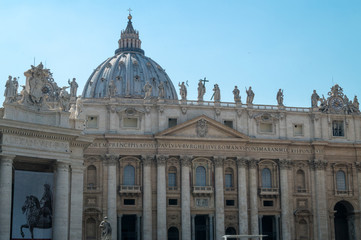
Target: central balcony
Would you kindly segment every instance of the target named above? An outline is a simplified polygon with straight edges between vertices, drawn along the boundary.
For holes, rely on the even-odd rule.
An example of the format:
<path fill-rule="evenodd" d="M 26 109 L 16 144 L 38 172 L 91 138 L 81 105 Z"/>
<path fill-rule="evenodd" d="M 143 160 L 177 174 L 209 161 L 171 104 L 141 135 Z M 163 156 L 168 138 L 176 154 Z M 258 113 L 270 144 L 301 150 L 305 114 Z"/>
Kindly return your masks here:
<path fill-rule="evenodd" d="M 137 196 L 141 194 L 141 186 L 139 185 L 120 185 L 119 190 L 119 194 L 122 196 Z"/>
<path fill-rule="evenodd" d="M 192 194 L 195 196 L 199 196 L 197 197 L 204 196 L 210 196 L 212 195 L 214 191 L 212 186 L 193 186 L 192 190 Z"/>
<path fill-rule="evenodd" d="M 277 197 L 279 194 L 279 188 L 259 188 L 258 191 L 259 191 L 259 195 L 262 197 Z"/>

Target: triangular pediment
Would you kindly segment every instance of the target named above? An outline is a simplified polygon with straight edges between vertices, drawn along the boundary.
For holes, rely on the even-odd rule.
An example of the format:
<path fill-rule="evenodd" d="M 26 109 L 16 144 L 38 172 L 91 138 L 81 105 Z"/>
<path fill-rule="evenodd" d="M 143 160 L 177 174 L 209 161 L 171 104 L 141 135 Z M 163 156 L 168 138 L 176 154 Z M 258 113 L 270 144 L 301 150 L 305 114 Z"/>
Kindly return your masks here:
<path fill-rule="evenodd" d="M 191 138 L 201 138 L 205 139 L 218 138 L 226 138 L 250 139 L 247 135 L 241 133 L 204 115 L 195 118 L 187 121 L 183 123 L 160 132 L 155 136 L 160 137 L 165 137 L 170 136 L 168 137 Z"/>

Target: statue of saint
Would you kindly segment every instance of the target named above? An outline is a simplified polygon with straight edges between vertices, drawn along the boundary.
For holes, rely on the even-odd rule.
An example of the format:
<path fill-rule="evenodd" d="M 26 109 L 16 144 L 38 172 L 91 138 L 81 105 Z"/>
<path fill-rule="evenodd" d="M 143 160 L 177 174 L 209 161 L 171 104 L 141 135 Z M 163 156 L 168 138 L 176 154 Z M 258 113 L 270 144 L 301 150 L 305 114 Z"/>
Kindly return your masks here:
<path fill-rule="evenodd" d="M 75 118 L 79 118 L 79 116 L 82 111 L 83 106 L 82 101 L 81 95 L 80 97 L 79 95 L 76 101 L 75 112 Z"/>
<path fill-rule="evenodd" d="M 110 97 L 114 97 L 116 94 L 117 89 L 115 84 L 114 80 L 111 80 L 108 86 L 109 94 Z"/>
<path fill-rule="evenodd" d="M 51 221 L 52 217 L 52 192 L 49 184 L 44 184 L 44 192 L 40 201 L 41 209 L 41 211 L 44 217 L 48 217 Z"/>
<path fill-rule="evenodd" d="M 187 98 L 187 89 L 184 82 L 181 83 L 183 84 L 178 84 L 178 85 L 180 88 L 180 92 L 181 98 L 182 100 L 186 100 Z"/>
<path fill-rule="evenodd" d="M 149 82 L 145 82 L 147 83 L 145 84 L 143 89 L 145 93 L 145 95 L 144 99 L 150 99 L 152 91 L 152 87 Z"/>
<path fill-rule="evenodd" d="M 283 91 L 284 90 L 280 89 L 279 90 L 276 97 L 277 99 L 277 101 L 279 106 L 283 106 L 283 97 L 284 99 Z"/>
<path fill-rule="evenodd" d="M 12 78 L 12 76 L 9 76 L 7 82 L 6 80 L 5 88 L 4 97 L 5 95 L 5 100 L 6 102 L 10 102 L 11 100 L 14 96 L 13 94 L 14 92 L 13 87 L 14 89 Z"/>
<path fill-rule="evenodd" d="M 203 97 L 206 91 L 205 85 L 204 85 L 202 81 L 204 80 L 201 80 L 203 79 L 199 80 L 198 87 L 198 101 L 203 101 Z"/>
<path fill-rule="evenodd" d="M 159 90 L 158 94 L 158 98 L 160 99 L 164 99 L 165 95 L 165 91 L 163 81 L 162 83 L 162 80 L 158 86 L 158 90 Z"/>
<path fill-rule="evenodd" d="M 241 102 L 240 93 L 240 92 L 237 86 L 236 85 L 233 91 L 234 99 L 234 100 L 236 103 L 240 103 Z"/>
<path fill-rule="evenodd" d="M 251 85 L 248 90 L 246 88 L 247 98 L 246 103 L 248 104 L 252 104 L 253 102 L 254 97 L 255 95 L 253 91 L 252 90 Z"/>
<path fill-rule="evenodd" d="M 357 96 L 355 95 L 353 102 L 354 107 L 358 110 L 359 110 L 359 104 Z"/>
<path fill-rule="evenodd" d="M 101 232 L 101 240 L 112 240 L 112 229 L 110 223 L 106 220 L 109 219 L 105 216 L 103 220 L 100 224 L 99 227 L 100 227 L 102 231 Z"/>
<path fill-rule="evenodd" d="M 215 84 L 213 89 L 214 93 L 213 95 L 214 97 L 214 101 L 216 102 L 220 102 L 220 98 L 221 98 L 220 94 L 220 90 L 218 84 Z"/>
<path fill-rule="evenodd" d="M 62 87 L 59 95 L 59 99 L 60 109 L 63 111 L 68 111 L 69 107 L 70 96 L 68 92 L 67 93 L 66 88 L 69 88 L 67 87 Z"/>
<path fill-rule="evenodd" d="M 311 104 L 312 108 L 317 108 L 318 106 L 318 102 L 320 99 L 319 95 L 316 93 L 316 90 L 313 90 L 313 93 L 311 97 Z"/>
<path fill-rule="evenodd" d="M 78 85 L 76 81 L 76 78 L 73 78 L 72 81 L 68 80 L 68 84 L 70 85 L 70 96 L 72 97 L 76 97 L 77 93 Z"/>

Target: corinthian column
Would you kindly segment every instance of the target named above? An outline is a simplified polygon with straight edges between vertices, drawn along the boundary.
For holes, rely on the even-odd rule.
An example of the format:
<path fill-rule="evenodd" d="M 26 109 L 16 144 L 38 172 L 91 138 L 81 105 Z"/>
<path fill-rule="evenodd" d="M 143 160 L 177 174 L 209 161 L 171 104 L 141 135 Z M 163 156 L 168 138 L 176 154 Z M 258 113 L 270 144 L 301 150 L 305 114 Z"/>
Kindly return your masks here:
<path fill-rule="evenodd" d="M 355 164 L 357 171 L 357 182 L 358 192 L 359 206 L 361 206 L 361 162 L 356 162 Z M 356 229 L 356 239 L 361 239 L 361 231 L 360 229 Z M 358 222 L 361 223 L 361 214 L 359 214 L 359 218 Z M 356 223 L 357 225 L 357 220 Z"/>
<path fill-rule="evenodd" d="M 326 196 L 325 177 L 325 170 L 327 166 L 327 161 L 315 159 L 310 162 L 311 166 L 313 169 L 315 177 L 315 184 L 316 206 L 316 211 L 317 229 L 317 233 L 318 239 L 329 239 L 328 222 L 327 200 Z"/>
<path fill-rule="evenodd" d="M 288 175 L 288 170 L 290 167 L 291 162 L 289 160 L 284 159 L 280 160 L 279 159 L 280 175 L 280 180 L 281 204 L 281 208 L 282 238 L 285 239 L 291 239 L 291 224 L 292 218 L 290 213 L 289 200 L 289 196 Z"/>
<path fill-rule="evenodd" d="M 190 183 L 189 174 L 190 170 L 191 158 L 190 156 L 182 156 L 180 157 L 181 163 L 181 211 L 182 216 L 181 220 L 182 226 L 182 240 L 190 240 L 191 238 L 191 226 L 190 205 Z"/>
<path fill-rule="evenodd" d="M 55 189 L 55 195 L 54 200 L 55 198 L 53 225 L 53 240 L 62 240 L 68 238 L 69 214 L 69 163 L 61 162 L 57 162 L 56 176 Z"/>
<path fill-rule="evenodd" d="M 247 163 L 246 159 L 242 158 L 237 158 L 238 174 L 238 205 L 239 211 L 238 209 L 239 221 L 239 234 L 242 235 L 248 235 L 248 212 L 247 195 L 246 174 L 246 169 Z"/>
<path fill-rule="evenodd" d="M 12 194 L 12 182 L 13 174 L 12 167 L 14 156 L 1 156 L 0 163 L 0 239 L 10 239 L 11 214 Z"/>
<path fill-rule="evenodd" d="M 157 239 L 165 239 L 167 238 L 166 217 L 166 181 L 165 172 L 166 156 L 157 156 Z"/>
<path fill-rule="evenodd" d="M 108 155 L 108 153 L 105 157 L 106 163 L 108 167 L 108 172 L 107 185 L 108 183 L 107 192 L 108 192 L 107 197 L 107 214 L 108 220 L 110 223 L 112 227 L 112 239 L 115 240 L 117 239 L 117 212 L 116 203 L 117 195 L 116 188 L 117 190 L 116 182 L 117 162 L 119 158 L 119 156 L 115 155 Z"/>
<path fill-rule="evenodd" d="M 251 234 L 254 235 L 258 235 L 259 233 L 258 211 L 258 207 L 257 186 L 257 171 L 256 171 L 258 160 L 252 159 L 249 162 L 249 168 L 250 188 L 250 205 L 251 225 Z"/>
<path fill-rule="evenodd" d="M 82 238 L 82 232 L 83 200 L 83 186 L 84 172 L 84 168 L 82 164 L 75 165 L 73 163 L 71 166 L 71 195 L 70 226 L 70 240 L 77 240 Z M 81 162 L 82 163 L 82 159 Z"/>
<path fill-rule="evenodd" d="M 225 158 L 226 157 L 220 157 L 216 156 L 218 157 L 214 157 L 215 171 L 215 202 L 216 212 L 215 225 L 216 235 L 215 239 L 222 239 L 222 237 L 225 233 L 224 224 L 224 194 L 223 173 L 223 165 Z"/>
<path fill-rule="evenodd" d="M 143 240 L 151 240 L 152 238 L 152 204 L 151 173 L 151 166 L 153 158 L 153 156 L 144 156 L 142 160 L 143 164 Z"/>

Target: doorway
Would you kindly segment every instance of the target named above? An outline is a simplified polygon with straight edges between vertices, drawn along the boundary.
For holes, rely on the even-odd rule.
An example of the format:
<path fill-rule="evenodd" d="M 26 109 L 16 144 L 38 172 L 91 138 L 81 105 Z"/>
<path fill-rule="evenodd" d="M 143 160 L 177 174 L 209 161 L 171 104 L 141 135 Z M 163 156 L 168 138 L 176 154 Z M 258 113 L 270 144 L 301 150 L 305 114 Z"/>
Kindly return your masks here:
<path fill-rule="evenodd" d="M 352 205 L 349 202 L 345 201 L 341 201 L 336 204 L 334 208 L 335 212 L 334 217 L 335 239 L 336 240 L 354 240 L 355 238 L 355 234 L 354 217 L 353 212 L 354 214 L 354 209 Z"/>
<path fill-rule="evenodd" d="M 208 218 L 208 215 L 197 215 L 195 218 L 195 239 L 198 240 L 207 240 L 208 238 L 208 226 L 207 222 Z"/>
<path fill-rule="evenodd" d="M 121 219 L 121 239 L 124 240 L 136 240 L 137 238 L 137 233 L 136 229 L 137 223 L 137 216 L 135 215 L 123 215 Z"/>
<path fill-rule="evenodd" d="M 265 240 L 277 240 L 277 236 L 276 223 L 275 224 L 276 219 L 275 216 L 263 216 L 261 221 L 262 225 L 262 235 L 267 235 L 267 237 L 262 238 Z"/>

